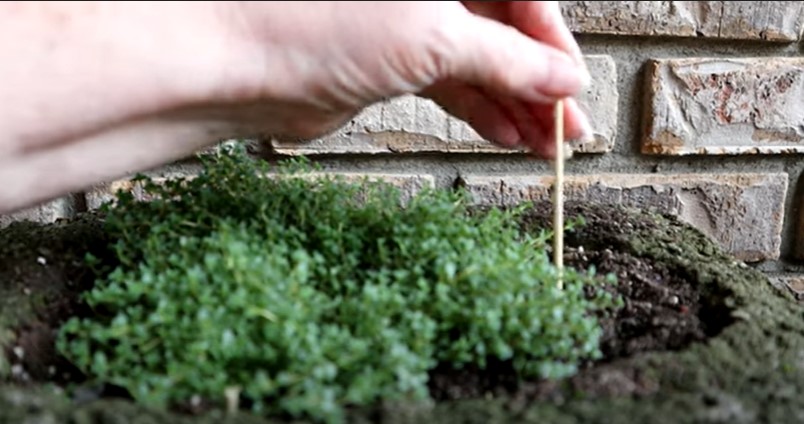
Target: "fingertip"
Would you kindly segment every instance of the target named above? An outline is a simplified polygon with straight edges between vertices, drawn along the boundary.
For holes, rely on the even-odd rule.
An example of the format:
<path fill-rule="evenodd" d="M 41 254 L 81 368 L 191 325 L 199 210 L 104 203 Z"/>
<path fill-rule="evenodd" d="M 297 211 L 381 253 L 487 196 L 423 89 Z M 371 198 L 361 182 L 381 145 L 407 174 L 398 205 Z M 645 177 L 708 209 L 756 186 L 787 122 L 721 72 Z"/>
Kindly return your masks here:
<path fill-rule="evenodd" d="M 465 48 L 455 51 L 451 59 L 452 74 L 447 76 L 459 79 L 465 83 L 480 87 L 499 96 L 508 96 L 526 101 L 543 103 L 577 95 L 586 86 L 590 84 L 591 78 L 571 55 L 559 49 L 529 37 L 513 28 L 479 16 L 471 16 L 468 24 L 461 30 Z"/>
<path fill-rule="evenodd" d="M 453 81 L 448 81 L 424 91 L 422 95 L 435 101 L 449 113 L 465 123 L 484 140 L 497 144 L 503 147 L 512 148 L 521 144 L 522 136 L 512 116 L 507 113 L 504 107 L 480 89 Z"/>
<path fill-rule="evenodd" d="M 491 98 L 477 91 L 476 94 L 478 98 L 476 105 L 466 112 L 469 122 L 478 134 L 486 140 L 506 148 L 513 148 L 521 144 L 523 136 L 513 119 L 501 105 L 497 103 Z"/>
<path fill-rule="evenodd" d="M 582 59 L 579 65 L 579 71 L 581 75 L 581 90 L 586 90 L 590 88 L 592 84 L 592 77 L 590 72 L 588 68 Z"/>
<path fill-rule="evenodd" d="M 578 66 L 585 68 L 585 64 L 582 52 L 562 13 L 560 2 L 526 2 L 512 2 L 512 16 L 514 24 L 521 30 L 533 38 L 543 41 L 564 51 L 572 57 Z"/>
<path fill-rule="evenodd" d="M 506 118 L 500 118 L 495 131 L 490 131 L 491 135 L 496 139 L 495 141 L 505 147 L 512 148 L 520 144 L 522 138 L 521 135 L 513 122 Z"/>
<path fill-rule="evenodd" d="M 486 118 L 482 120 L 473 122 L 472 125 L 476 132 L 484 139 L 505 148 L 514 148 L 522 144 L 523 137 L 515 124 L 500 110 L 496 109 L 490 113 L 495 116 Z"/>
<path fill-rule="evenodd" d="M 556 149 L 554 143 L 549 143 L 539 142 L 541 143 L 530 144 L 528 152 L 528 156 L 534 159 L 552 161 L 556 159 Z"/>
<path fill-rule="evenodd" d="M 564 159 L 564 160 L 568 160 L 572 158 L 574 155 L 574 151 L 571 144 L 566 142 L 562 144 L 562 151 Z"/>
<path fill-rule="evenodd" d="M 589 120 L 588 116 L 581 108 L 575 99 L 570 98 L 564 101 L 565 126 L 564 130 L 568 139 L 577 139 L 583 142 L 593 141 L 594 137 L 594 130 Z"/>
<path fill-rule="evenodd" d="M 557 155 L 555 140 L 554 135 L 546 134 L 540 131 L 535 132 L 531 132 L 530 136 L 522 140 L 522 144 L 526 149 L 530 157 L 543 160 L 554 160 Z"/>
<path fill-rule="evenodd" d="M 554 102 L 561 99 L 575 96 L 587 88 L 591 86 L 591 76 L 587 70 L 583 67 L 578 65 L 568 54 L 544 45 L 540 45 L 543 51 L 543 56 L 547 63 L 544 77 L 537 80 L 536 91 L 547 100 Z"/>

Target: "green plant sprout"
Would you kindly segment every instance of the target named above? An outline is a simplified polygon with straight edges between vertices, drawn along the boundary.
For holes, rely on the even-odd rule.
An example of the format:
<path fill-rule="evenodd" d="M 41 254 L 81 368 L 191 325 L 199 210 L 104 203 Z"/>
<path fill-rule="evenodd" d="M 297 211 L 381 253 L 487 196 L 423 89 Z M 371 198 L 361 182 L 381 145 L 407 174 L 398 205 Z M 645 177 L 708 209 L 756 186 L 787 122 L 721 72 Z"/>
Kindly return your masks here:
<path fill-rule="evenodd" d="M 522 379 L 559 378 L 573 374 L 581 360 L 598 358 L 601 332 L 593 312 L 613 305 L 612 298 L 602 290 L 591 296 L 585 290 L 599 282 L 593 270 L 563 270 L 563 289 L 556 285 L 558 274 L 546 253 L 545 233 L 530 235 L 518 230 L 515 219 L 520 208 L 471 214 L 463 191 L 425 189 L 403 203 L 397 188 L 380 181 L 349 182 L 337 176 L 326 176 L 304 159 L 288 160 L 272 167 L 235 148 L 202 158 L 204 170 L 193 178 L 176 178 L 159 185 L 149 178 L 135 178 L 151 200 L 140 201 L 123 191 L 102 209 L 119 265 L 94 264 L 101 277 L 84 298 L 95 314 L 68 321 L 59 332 L 58 349 L 90 378 L 124 387 L 139 401 L 149 406 L 168 407 L 198 399 L 224 408 L 235 393 L 252 412 L 342 423 L 345 409 L 385 400 L 428 401 L 428 372 L 438 365 L 483 367 L 490 358 L 512 362 Z"/>

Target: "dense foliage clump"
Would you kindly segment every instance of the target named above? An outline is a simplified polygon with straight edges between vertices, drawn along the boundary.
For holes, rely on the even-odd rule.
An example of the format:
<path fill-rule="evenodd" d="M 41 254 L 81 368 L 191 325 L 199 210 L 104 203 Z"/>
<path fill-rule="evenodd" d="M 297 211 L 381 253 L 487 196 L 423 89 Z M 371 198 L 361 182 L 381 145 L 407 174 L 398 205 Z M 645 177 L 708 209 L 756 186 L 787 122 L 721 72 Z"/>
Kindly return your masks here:
<path fill-rule="evenodd" d="M 169 406 L 195 399 L 218 404 L 233 390 L 256 412 L 304 416 L 337 422 L 347 405 L 365 405 L 383 399 L 426 399 L 428 372 L 439 364 L 483 366 L 489 358 L 511 360 L 523 378 L 563 377 L 572 373 L 580 360 L 597 357 L 600 331 L 592 311 L 610 304 L 608 296 L 590 297 L 584 293 L 593 281 L 593 273 L 565 269 L 563 290 L 557 287 L 557 274 L 543 246 L 550 234 L 535 236 L 519 233 L 515 221 L 516 210 L 471 214 L 461 191 L 426 190 L 403 202 L 397 189 L 379 181 L 354 182 L 315 172 L 303 161 L 286 161 L 273 168 L 234 152 L 205 158 L 203 173 L 191 179 L 175 179 L 158 184 L 147 178 L 137 178 L 150 201 L 138 201 L 129 193 L 119 192 L 114 205 L 106 208 L 106 224 L 120 262 L 84 297 L 97 316 L 67 322 L 60 333 L 59 349 L 89 376 L 124 387 L 138 400 L 154 406 Z"/>

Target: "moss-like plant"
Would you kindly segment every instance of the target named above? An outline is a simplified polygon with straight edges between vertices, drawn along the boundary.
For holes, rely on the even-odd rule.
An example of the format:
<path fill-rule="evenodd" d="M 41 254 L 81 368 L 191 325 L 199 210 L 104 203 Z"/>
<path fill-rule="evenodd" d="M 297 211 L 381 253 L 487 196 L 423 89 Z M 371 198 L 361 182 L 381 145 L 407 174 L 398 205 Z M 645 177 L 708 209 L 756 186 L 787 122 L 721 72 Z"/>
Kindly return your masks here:
<path fill-rule="evenodd" d="M 59 350 L 91 377 L 127 388 L 139 402 L 164 407 L 197 399 L 219 404 L 234 389 L 254 412 L 308 417 L 333 422 L 343 418 L 344 407 L 394 399 L 427 399 L 428 372 L 439 364 L 484 366 L 489 358 L 512 361 L 522 378 L 550 378 L 571 375 L 581 359 L 598 357 L 599 330 L 593 311 L 612 305 L 607 294 L 588 296 L 595 271 L 563 270 L 564 289 L 557 288 L 557 274 L 546 253 L 547 231 L 537 237 L 518 232 L 514 217 L 518 210 L 469 213 L 464 192 L 426 189 L 404 203 L 397 188 L 379 181 L 352 182 L 317 172 L 305 160 L 286 161 L 274 167 L 249 159 L 240 152 L 223 152 L 204 159 L 203 173 L 191 179 L 175 179 L 159 185 L 146 178 L 138 178 L 150 200 L 140 201 L 123 191 L 105 209 L 105 224 L 120 262 L 84 297 L 97 315 L 67 322 L 60 331 Z"/>

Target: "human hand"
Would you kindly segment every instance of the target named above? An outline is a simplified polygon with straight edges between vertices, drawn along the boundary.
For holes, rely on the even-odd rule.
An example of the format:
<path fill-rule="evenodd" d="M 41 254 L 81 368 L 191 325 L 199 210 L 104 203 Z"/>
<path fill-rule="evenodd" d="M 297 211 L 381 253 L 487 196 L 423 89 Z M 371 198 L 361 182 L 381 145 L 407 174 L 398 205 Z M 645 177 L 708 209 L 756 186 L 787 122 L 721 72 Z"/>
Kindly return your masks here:
<path fill-rule="evenodd" d="M 411 92 L 434 100 L 448 112 L 468 123 L 483 137 L 507 147 L 526 146 L 539 158 L 554 158 L 554 102 L 576 95 L 590 79 L 577 44 L 563 21 L 557 2 L 472 2 L 296 2 L 240 3 L 235 11 L 241 39 L 254 50 L 245 54 L 242 63 L 252 62 L 251 75 L 235 79 L 221 91 L 236 105 L 254 101 L 254 113 L 233 116 L 254 117 L 243 124 L 279 138 L 304 139 L 318 137 L 343 125 L 364 107 L 385 98 Z M 564 102 L 565 134 L 570 139 L 592 136 L 588 121 L 573 98 Z"/>
<path fill-rule="evenodd" d="M 536 157 L 554 158 L 553 103 L 577 94 L 588 80 L 577 45 L 563 23 L 556 2 L 293 2 L 4 2 L 0 7 L 0 99 L 0 180 L 14 183 L 0 185 L 0 213 L 5 213 L 129 174 L 148 170 L 182 158 L 225 139 L 268 135 L 285 140 L 317 138 L 339 128 L 365 107 L 387 98 L 410 93 L 433 99 L 447 111 L 469 123 L 481 136 L 505 146 L 526 146 Z M 569 139 L 580 138 L 590 131 L 586 118 L 573 99 L 564 101 L 564 135 Z"/>

